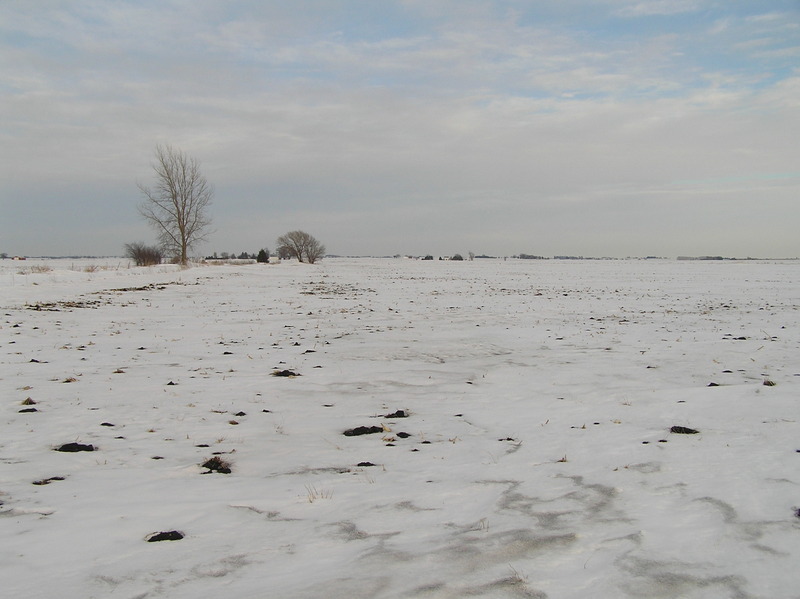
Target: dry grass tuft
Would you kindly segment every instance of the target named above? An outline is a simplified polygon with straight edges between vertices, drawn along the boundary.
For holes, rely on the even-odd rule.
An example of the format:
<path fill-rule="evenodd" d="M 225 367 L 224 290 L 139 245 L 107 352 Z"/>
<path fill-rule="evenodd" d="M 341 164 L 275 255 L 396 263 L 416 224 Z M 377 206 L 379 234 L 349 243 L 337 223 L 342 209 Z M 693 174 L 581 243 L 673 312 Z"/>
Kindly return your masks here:
<path fill-rule="evenodd" d="M 307 496 L 309 503 L 313 503 L 315 501 L 319 499 L 330 499 L 333 495 L 333 491 L 324 491 L 317 490 L 314 485 L 306 485 Z"/>

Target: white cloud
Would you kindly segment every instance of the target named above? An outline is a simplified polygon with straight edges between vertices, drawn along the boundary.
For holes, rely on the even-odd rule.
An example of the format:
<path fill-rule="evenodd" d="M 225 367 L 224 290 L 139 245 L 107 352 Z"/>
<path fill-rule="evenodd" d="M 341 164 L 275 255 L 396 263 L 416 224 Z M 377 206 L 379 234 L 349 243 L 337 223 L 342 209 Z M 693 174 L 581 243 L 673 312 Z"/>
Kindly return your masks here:
<path fill-rule="evenodd" d="M 619 16 L 628 17 L 659 16 L 673 15 L 699 11 L 702 3 L 698 0 L 648 0 L 644 1 L 631 3 L 615 11 Z"/>
<path fill-rule="evenodd" d="M 320 17 L 308 23 L 284 6 L 274 22 L 262 4 L 250 14 L 226 14 L 221 5 L 208 5 L 179 24 L 177 4 L 156 13 L 165 19 L 147 27 L 156 9 L 101 4 L 70 10 L 67 4 L 47 18 L 27 8 L 22 18 L 5 20 L 38 40 L 4 48 L 0 58 L 5 84 L 0 98 L 4 124 L 0 131 L 0 173 L 5 183 L 0 202 L 19 213 L 18 196 L 45 207 L 36 218 L 64 223 L 81 194 L 109 199 L 91 204 L 100 214 L 135 219 L 136 180 L 147 179 L 154 144 L 168 141 L 197 157 L 218 189 L 216 249 L 242 251 L 284 231 L 264 232 L 264 227 L 320 228 L 330 249 L 342 253 L 391 253 L 425 248 L 379 248 L 383 239 L 397 245 L 456 225 L 449 242 L 466 235 L 496 245 L 487 252 L 533 251 L 519 245 L 531 227 L 543 239 L 560 237 L 578 245 L 599 223 L 615 232 L 604 237 L 611 244 L 624 224 L 633 229 L 649 218 L 669 214 L 671 196 L 687 199 L 679 206 L 706 224 L 712 223 L 704 206 L 715 189 L 669 186 L 675 180 L 721 180 L 742 173 L 790 172 L 797 137 L 798 78 L 778 78 L 741 61 L 757 52 L 791 52 L 794 46 L 780 45 L 742 17 L 725 16 L 726 27 L 713 39 L 705 34 L 717 17 L 690 31 L 664 29 L 609 37 L 582 21 L 580 29 L 472 6 L 477 13 L 449 19 L 445 10 L 427 16 L 431 23 L 371 36 L 355 36 Z M 748 215 L 754 214 L 741 185 L 716 189 Z M 698 3 L 655 3 L 660 11 L 689 10 Z M 725 60 L 706 65 L 704 48 Z M 782 199 L 786 188 L 769 187 L 765 193 Z M 21 239 L 15 231 L 0 231 L 0 239 Z M 37 251 L 5 247 L 3 251 L 32 254 Z M 730 52 L 732 37 L 746 45 Z"/>

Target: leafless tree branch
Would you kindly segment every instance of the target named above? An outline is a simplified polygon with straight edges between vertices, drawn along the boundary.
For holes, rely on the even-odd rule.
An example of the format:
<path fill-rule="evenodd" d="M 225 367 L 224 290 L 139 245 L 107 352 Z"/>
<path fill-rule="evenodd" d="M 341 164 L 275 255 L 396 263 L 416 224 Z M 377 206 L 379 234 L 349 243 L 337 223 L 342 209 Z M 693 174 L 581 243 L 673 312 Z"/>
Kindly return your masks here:
<path fill-rule="evenodd" d="M 152 165 L 155 173 L 155 182 L 152 188 L 141 184 L 137 185 L 145 198 L 138 208 L 140 213 L 156 232 L 163 248 L 177 258 L 182 265 L 188 263 L 188 251 L 196 244 L 206 239 L 210 232 L 211 221 L 207 214 L 207 209 L 213 198 L 214 190 L 200 171 L 199 163 L 181 151 L 169 145 L 158 145 L 155 151 L 155 161 Z"/>
<path fill-rule="evenodd" d="M 303 231 L 292 231 L 281 236 L 276 241 L 278 257 L 295 257 L 301 262 L 305 262 L 313 264 L 324 256 L 326 251 L 325 246 L 309 234 Z"/>

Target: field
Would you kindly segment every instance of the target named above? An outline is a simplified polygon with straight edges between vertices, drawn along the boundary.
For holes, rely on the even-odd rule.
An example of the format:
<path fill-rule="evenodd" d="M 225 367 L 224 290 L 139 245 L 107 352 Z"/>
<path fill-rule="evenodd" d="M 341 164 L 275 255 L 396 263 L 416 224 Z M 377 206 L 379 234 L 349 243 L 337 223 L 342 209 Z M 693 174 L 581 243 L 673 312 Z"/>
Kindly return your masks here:
<path fill-rule="evenodd" d="M 313 266 L 296 264 L 133 268 L 124 260 L 60 260 L 1 261 L 0 439 L 0 578 L 8 598 L 401 598 L 520 597 L 566 599 L 637 597 L 790 599 L 799 597 L 796 569 L 800 557 L 800 262 L 534 261 L 429 262 L 395 259 L 329 259 Z"/>

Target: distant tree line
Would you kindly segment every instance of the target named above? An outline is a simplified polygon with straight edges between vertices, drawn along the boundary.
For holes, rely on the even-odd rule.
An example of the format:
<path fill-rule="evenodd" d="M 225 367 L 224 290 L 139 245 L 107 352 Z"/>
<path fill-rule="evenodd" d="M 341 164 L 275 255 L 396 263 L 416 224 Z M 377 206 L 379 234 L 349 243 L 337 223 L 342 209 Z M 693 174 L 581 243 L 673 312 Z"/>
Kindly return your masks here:
<path fill-rule="evenodd" d="M 256 252 L 252 253 L 244 252 L 238 253 L 240 254 L 223 252 L 219 254 L 215 251 L 212 255 L 204 257 L 207 260 L 255 260 L 256 262 L 263 263 L 269 262 L 269 258 L 270 254 L 268 249 L 263 248 Z"/>
<path fill-rule="evenodd" d="M 682 261 L 689 260 L 717 260 L 719 261 L 727 259 L 722 256 L 698 256 L 694 257 L 690 256 L 678 256 L 677 259 Z"/>
<path fill-rule="evenodd" d="M 326 248 L 316 238 L 304 231 L 296 230 L 280 236 L 276 241 L 276 250 L 274 255 L 282 260 L 295 259 L 303 263 L 314 264 L 325 256 Z M 216 252 L 212 255 L 205 258 L 208 260 L 228 260 L 232 259 L 247 260 L 255 260 L 260 263 L 269 263 L 270 253 L 266 247 L 255 253 L 241 252 L 240 254 L 223 252 L 219 256 Z"/>

